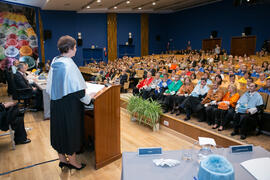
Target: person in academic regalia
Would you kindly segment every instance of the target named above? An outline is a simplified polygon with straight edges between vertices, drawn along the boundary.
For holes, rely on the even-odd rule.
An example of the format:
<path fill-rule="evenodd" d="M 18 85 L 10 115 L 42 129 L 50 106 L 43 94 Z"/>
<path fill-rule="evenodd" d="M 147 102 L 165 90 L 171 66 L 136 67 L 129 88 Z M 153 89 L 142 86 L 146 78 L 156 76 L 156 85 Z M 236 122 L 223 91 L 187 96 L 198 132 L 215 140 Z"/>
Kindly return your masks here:
<path fill-rule="evenodd" d="M 87 87 L 85 82 L 78 68 L 72 59 L 76 52 L 76 40 L 69 36 L 62 36 L 58 41 L 57 46 L 61 55 L 54 58 L 51 65 L 48 77 L 48 82 L 46 90 L 49 95 L 51 100 L 50 104 L 51 120 L 50 126 L 51 134 L 51 145 L 58 153 L 60 161 L 59 168 L 66 167 L 79 170 L 84 168 L 86 164 L 81 164 L 76 161 L 76 152 L 80 151 L 82 147 L 83 136 L 84 104 L 89 105 L 93 96 L 94 95 L 87 95 L 85 90 Z"/>

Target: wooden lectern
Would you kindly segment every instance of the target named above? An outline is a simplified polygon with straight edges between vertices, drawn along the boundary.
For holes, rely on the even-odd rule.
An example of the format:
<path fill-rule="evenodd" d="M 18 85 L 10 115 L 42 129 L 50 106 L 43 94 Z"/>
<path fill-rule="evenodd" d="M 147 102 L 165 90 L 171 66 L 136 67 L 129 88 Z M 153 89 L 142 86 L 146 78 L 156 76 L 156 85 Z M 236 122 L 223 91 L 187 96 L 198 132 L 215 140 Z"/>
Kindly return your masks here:
<path fill-rule="evenodd" d="M 85 125 L 85 138 L 87 141 L 90 137 L 94 141 L 95 155 L 95 168 L 98 169 L 120 158 L 121 158 L 120 139 L 120 85 L 113 85 L 102 90 L 96 95 L 94 103 L 94 110 L 90 111 L 85 111 L 84 125 Z"/>

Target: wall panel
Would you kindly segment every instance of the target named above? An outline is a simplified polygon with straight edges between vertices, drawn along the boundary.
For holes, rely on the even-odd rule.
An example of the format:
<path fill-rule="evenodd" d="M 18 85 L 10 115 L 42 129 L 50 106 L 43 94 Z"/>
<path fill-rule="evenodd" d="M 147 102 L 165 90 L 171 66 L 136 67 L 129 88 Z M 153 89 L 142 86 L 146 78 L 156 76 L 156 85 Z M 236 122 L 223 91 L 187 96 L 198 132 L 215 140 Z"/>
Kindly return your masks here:
<path fill-rule="evenodd" d="M 145 56 L 149 54 L 149 15 L 147 14 L 141 14 L 141 56 Z"/>
<path fill-rule="evenodd" d="M 110 13 L 108 14 L 107 15 L 107 29 L 108 51 L 108 61 L 114 61 L 117 57 L 117 15 L 114 13 Z"/>

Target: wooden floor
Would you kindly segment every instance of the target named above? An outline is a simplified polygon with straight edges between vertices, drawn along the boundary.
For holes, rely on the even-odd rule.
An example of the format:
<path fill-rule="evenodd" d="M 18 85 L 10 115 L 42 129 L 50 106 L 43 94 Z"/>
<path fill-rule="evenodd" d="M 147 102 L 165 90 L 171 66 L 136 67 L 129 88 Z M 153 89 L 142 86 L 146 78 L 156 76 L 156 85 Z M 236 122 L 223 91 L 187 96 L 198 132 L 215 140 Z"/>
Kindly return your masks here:
<path fill-rule="evenodd" d="M 42 112 L 32 113 L 25 113 L 25 126 L 33 128 L 32 130 L 28 132 L 28 137 L 33 141 L 29 144 L 16 146 L 16 150 L 11 150 L 10 136 L 0 137 L 0 173 L 2 173 L 29 166 L 58 158 L 56 152 L 50 145 L 50 121 L 43 121 L 43 116 Z M 59 161 L 50 162 L 24 169 L 4 175 L 0 176 L 0 180 L 22 179 L 27 180 L 36 179 L 41 180 L 68 179 L 119 180 L 121 177 L 121 159 L 118 160 L 98 170 L 94 170 L 94 164 L 93 153 L 87 152 L 79 156 L 80 161 L 86 163 L 87 167 L 83 170 L 79 172 L 73 171 L 75 172 L 64 171 L 62 172 L 58 166 Z M 130 118 L 125 109 L 121 109 L 121 147 L 122 151 L 136 151 L 138 147 L 156 147 L 161 146 L 165 150 L 189 149 L 192 148 L 194 141 L 190 138 L 180 134 L 165 127 L 161 127 L 160 131 L 154 132 L 149 128 L 130 121 Z"/>
<path fill-rule="evenodd" d="M 194 125 L 212 132 L 220 135 L 225 136 L 228 138 L 235 139 L 233 140 L 239 141 L 246 144 L 252 144 L 257 146 L 261 146 L 267 150 L 270 151 L 270 136 L 268 135 L 262 134 L 258 136 L 255 135 L 255 132 L 248 135 L 246 139 L 245 140 L 241 140 L 239 135 L 235 136 L 232 136 L 230 135 L 233 130 L 233 128 L 229 128 L 224 130 L 225 131 L 219 131 L 216 129 L 211 129 L 213 128 L 206 123 L 204 122 L 198 122 L 198 117 L 194 116 L 192 116 L 190 121 L 185 121 L 185 123 L 189 123 L 192 125 Z M 166 113 L 166 116 L 182 121 L 184 121 L 185 115 L 186 114 L 182 114 L 178 116 L 177 116 L 174 114 Z M 132 96 L 132 93 L 127 93 L 125 94 L 121 94 L 121 99 L 127 101 L 128 98 Z"/>

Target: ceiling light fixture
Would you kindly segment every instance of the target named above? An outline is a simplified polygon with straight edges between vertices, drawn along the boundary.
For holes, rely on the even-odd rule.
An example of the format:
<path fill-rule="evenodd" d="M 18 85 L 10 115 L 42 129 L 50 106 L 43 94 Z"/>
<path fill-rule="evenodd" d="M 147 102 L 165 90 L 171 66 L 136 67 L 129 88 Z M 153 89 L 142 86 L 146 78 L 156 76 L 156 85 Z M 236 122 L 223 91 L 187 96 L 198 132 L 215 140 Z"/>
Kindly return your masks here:
<path fill-rule="evenodd" d="M 91 7 L 89 5 L 85 8 L 89 9 Z"/>
<path fill-rule="evenodd" d="M 114 9 L 117 9 L 117 6 L 114 6 Z"/>
<path fill-rule="evenodd" d="M 97 0 L 97 3 L 100 3 L 101 1 L 102 0 Z"/>
<path fill-rule="evenodd" d="M 156 5 L 156 2 L 153 2 L 152 5 Z"/>
<path fill-rule="evenodd" d="M 143 7 L 139 7 L 138 10 L 141 10 L 142 8 Z"/>
<path fill-rule="evenodd" d="M 127 4 L 131 3 L 129 2 L 131 1 L 126 1 Z"/>

